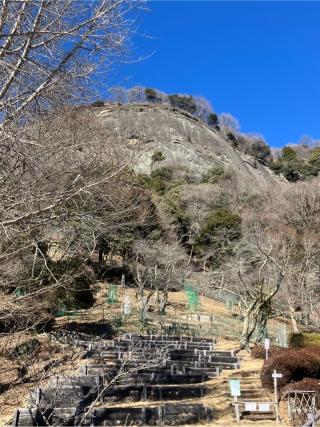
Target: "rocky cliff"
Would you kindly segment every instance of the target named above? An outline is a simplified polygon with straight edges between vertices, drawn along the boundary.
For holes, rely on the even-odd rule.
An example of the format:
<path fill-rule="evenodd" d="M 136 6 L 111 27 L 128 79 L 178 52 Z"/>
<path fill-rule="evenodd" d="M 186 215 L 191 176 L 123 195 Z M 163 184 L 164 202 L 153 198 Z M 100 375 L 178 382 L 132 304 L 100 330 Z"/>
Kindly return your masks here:
<path fill-rule="evenodd" d="M 230 173 L 234 173 L 244 189 L 251 191 L 261 189 L 267 184 L 279 182 L 280 178 L 274 175 L 271 170 L 251 157 L 240 152 L 218 131 L 207 126 L 196 118 L 186 113 L 164 105 L 107 105 L 95 110 L 102 127 L 108 132 L 112 130 L 124 138 L 128 150 L 139 154 L 135 167 L 138 172 L 149 173 L 152 169 L 152 155 L 155 150 L 160 150 L 165 155 L 165 160 L 161 162 L 161 166 L 167 166 L 173 168 L 178 174 L 182 172 L 198 178 L 207 170 L 212 167 L 222 167 Z"/>

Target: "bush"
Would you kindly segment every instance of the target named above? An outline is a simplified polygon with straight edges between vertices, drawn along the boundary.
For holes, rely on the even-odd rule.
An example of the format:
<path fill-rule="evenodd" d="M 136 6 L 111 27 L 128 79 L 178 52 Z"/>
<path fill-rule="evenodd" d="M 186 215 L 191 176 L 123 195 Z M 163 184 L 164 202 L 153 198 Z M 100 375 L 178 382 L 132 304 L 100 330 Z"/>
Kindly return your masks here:
<path fill-rule="evenodd" d="M 218 230 L 222 230 L 224 229 L 229 231 L 229 238 L 231 237 L 235 238 L 240 236 L 241 219 L 239 215 L 233 213 L 229 210 L 224 208 L 219 208 L 214 210 L 209 214 L 205 220 L 204 224 L 201 231 L 202 236 L 208 235 L 209 236 L 215 234 Z"/>
<path fill-rule="evenodd" d="M 224 168 L 221 166 L 217 166 L 219 167 L 213 167 L 208 169 L 202 176 L 202 183 L 209 183 L 214 184 L 218 182 L 224 175 Z"/>
<path fill-rule="evenodd" d="M 252 156 L 258 160 L 264 162 L 270 159 L 271 155 L 271 150 L 269 146 L 262 140 L 256 140 L 255 142 L 251 144 L 248 148 L 247 153 L 248 154 Z"/>
<path fill-rule="evenodd" d="M 231 145 L 235 148 L 239 147 L 238 146 L 238 141 L 236 136 L 230 131 L 228 132 L 227 132 L 226 136 L 229 141 L 231 141 Z"/>
<path fill-rule="evenodd" d="M 239 215 L 233 213 L 229 210 L 225 208 L 217 208 L 210 213 L 205 219 L 201 227 L 199 234 L 195 237 L 193 245 L 193 252 L 197 255 L 201 256 L 207 253 L 209 249 L 214 249 L 216 252 L 215 256 L 207 259 L 213 266 L 218 266 L 222 256 L 231 255 L 232 245 L 229 243 L 240 236 L 241 232 L 241 219 Z"/>
<path fill-rule="evenodd" d="M 281 151 L 281 160 L 284 162 L 289 162 L 297 159 L 297 152 L 291 147 L 283 147 Z"/>
<path fill-rule="evenodd" d="M 284 376 L 278 380 L 279 388 L 283 387 L 293 381 L 300 381 L 306 378 L 320 378 L 320 347 L 310 347 L 308 348 L 292 348 L 279 350 L 266 362 L 265 362 L 261 372 L 261 381 L 263 387 L 271 389 L 273 388 L 273 381 L 272 374 L 275 369 Z"/>
<path fill-rule="evenodd" d="M 266 353 L 264 346 L 260 344 L 256 344 L 251 350 L 251 356 L 255 359 L 265 359 Z M 274 356 L 277 352 L 281 351 L 281 348 L 277 346 L 271 346 L 271 347 L 268 353 L 269 357 L 270 357 Z"/>
<path fill-rule="evenodd" d="M 161 167 L 163 168 L 159 168 L 151 172 L 150 177 L 152 178 L 156 178 L 158 177 L 166 181 L 171 181 L 173 177 L 173 171 L 171 168 L 167 167 Z"/>
<path fill-rule="evenodd" d="M 157 150 L 152 154 L 151 159 L 153 164 L 157 162 L 160 162 L 165 160 L 165 155 L 161 152 L 163 151 Z"/>
<path fill-rule="evenodd" d="M 32 331 L 45 332 L 51 331 L 54 325 L 55 321 L 54 317 L 47 310 L 40 307 L 36 307 L 31 310 L 27 313 L 24 311 L 15 311 L 13 316 L 10 307 L 7 309 L 3 309 L 1 314 L 0 325 L 0 333 L 8 334 L 19 331 L 23 331 L 28 330 Z"/>
<path fill-rule="evenodd" d="M 310 378 L 306 378 L 300 381 L 294 382 L 293 382 L 285 386 L 285 391 L 297 390 L 306 391 L 315 391 L 320 394 L 320 383 L 319 379 Z"/>
<path fill-rule="evenodd" d="M 174 94 L 175 95 L 169 95 L 168 98 L 171 106 L 188 112 L 191 114 L 195 114 L 197 111 L 197 107 L 195 101 L 192 96 L 186 96 Z"/>
<path fill-rule="evenodd" d="M 215 113 L 210 113 L 208 116 L 207 120 L 207 124 L 211 127 L 214 127 L 218 125 L 218 115 Z"/>
<path fill-rule="evenodd" d="M 268 165 L 270 169 L 274 171 L 277 174 L 281 173 L 281 170 L 283 165 L 281 161 L 279 160 L 277 160 L 271 159 Z"/>
<path fill-rule="evenodd" d="M 303 332 L 301 333 L 291 333 L 289 337 L 289 346 L 292 347 L 301 347 L 320 346 L 320 335 L 319 333 Z"/>
<path fill-rule="evenodd" d="M 159 97 L 157 91 L 151 88 L 146 88 L 145 90 L 145 94 L 147 102 L 154 103 L 159 103 L 161 102 L 161 98 Z"/>
<path fill-rule="evenodd" d="M 69 270 L 68 260 L 67 260 L 60 264 L 61 271 L 63 268 L 65 274 L 70 275 L 67 280 L 70 282 L 63 287 L 59 287 L 54 290 L 52 297 L 53 302 L 57 305 L 62 304 L 69 310 L 76 309 L 89 309 L 94 303 L 94 299 L 93 292 L 91 287 L 95 280 L 94 273 L 89 267 L 83 266 L 77 270 Z"/>
<path fill-rule="evenodd" d="M 103 101 L 101 100 L 97 100 L 90 105 L 93 107 L 103 107 L 105 105 Z"/>
<path fill-rule="evenodd" d="M 283 163 L 282 167 L 281 168 L 281 172 L 284 176 L 289 182 L 296 182 L 300 179 L 300 175 L 302 164 L 302 162 L 298 160 L 291 160 L 291 161 Z"/>
<path fill-rule="evenodd" d="M 189 225 L 189 220 L 181 200 L 181 193 L 179 188 L 173 188 L 165 195 L 166 211 L 174 218 L 176 223 L 180 226 L 182 232 L 187 232 Z"/>
<path fill-rule="evenodd" d="M 153 171 L 150 176 L 143 174 L 138 175 L 138 183 L 144 186 L 150 190 L 155 192 L 160 195 L 164 195 L 168 191 L 168 187 L 173 178 L 173 170 L 167 166 L 162 168 L 158 168 Z"/>

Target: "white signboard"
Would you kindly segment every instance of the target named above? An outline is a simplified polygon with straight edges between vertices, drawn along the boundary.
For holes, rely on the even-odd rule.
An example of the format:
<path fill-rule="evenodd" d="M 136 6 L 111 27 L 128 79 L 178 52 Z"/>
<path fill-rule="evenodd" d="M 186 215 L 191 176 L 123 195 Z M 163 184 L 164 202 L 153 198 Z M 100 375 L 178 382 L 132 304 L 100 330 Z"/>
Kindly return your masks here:
<path fill-rule="evenodd" d="M 268 403 L 262 403 L 258 405 L 259 412 L 270 412 L 270 404 Z"/>
<path fill-rule="evenodd" d="M 232 379 L 234 380 L 229 380 L 230 389 L 230 393 L 232 397 L 237 397 L 241 396 L 240 387 L 240 380 Z"/>
<path fill-rule="evenodd" d="M 128 315 L 130 314 L 132 309 L 131 305 L 131 301 L 129 295 L 125 294 L 124 298 L 123 307 L 123 313 L 124 315 Z"/>
<path fill-rule="evenodd" d="M 245 402 L 245 411 L 257 411 L 257 404 L 254 402 Z"/>
<path fill-rule="evenodd" d="M 269 350 L 270 348 L 270 339 L 266 338 L 265 339 L 264 344 L 265 350 Z"/>
<path fill-rule="evenodd" d="M 274 373 L 272 375 L 273 378 L 282 378 L 283 376 L 283 374 L 281 373 L 277 373 L 275 370 Z"/>

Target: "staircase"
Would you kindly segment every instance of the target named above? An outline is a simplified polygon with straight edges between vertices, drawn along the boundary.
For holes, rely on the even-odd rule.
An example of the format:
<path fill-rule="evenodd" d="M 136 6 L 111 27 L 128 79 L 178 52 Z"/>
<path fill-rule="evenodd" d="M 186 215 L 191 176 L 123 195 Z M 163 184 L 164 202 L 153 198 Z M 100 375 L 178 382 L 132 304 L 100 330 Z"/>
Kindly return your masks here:
<path fill-rule="evenodd" d="M 264 421 L 275 422 L 276 418 L 274 399 L 274 395 L 261 387 L 260 372 L 258 371 L 245 371 L 245 370 L 233 372 L 232 379 L 240 379 L 241 395 L 238 399 L 239 404 L 240 420 L 243 421 L 249 421 L 253 422 Z M 233 408 L 234 418 L 235 416 L 235 408 Z M 229 382 L 228 378 L 227 382 Z"/>
<path fill-rule="evenodd" d="M 30 407 L 26 409 L 17 409 L 12 426 L 71 425 L 95 426 L 128 425 L 193 425 L 211 422 L 214 412 L 211 405 L 206 405 L 204 399 L 210 394 L 210 381 L 215 378 L 224 370 L 239 369 L 239 359 L 229 350 L 220 350 L 216 348 L 216 342 L 212 339 L 162 335 L 153 336 L 133 334 L 126 334 L 118 340 L 93 342 L 77 340 L 76 344 L 84 350 L 84 361 L 77 376 L 63 378 L 52 378 L 46 389 L 36 389 L 31 393 Z"/>

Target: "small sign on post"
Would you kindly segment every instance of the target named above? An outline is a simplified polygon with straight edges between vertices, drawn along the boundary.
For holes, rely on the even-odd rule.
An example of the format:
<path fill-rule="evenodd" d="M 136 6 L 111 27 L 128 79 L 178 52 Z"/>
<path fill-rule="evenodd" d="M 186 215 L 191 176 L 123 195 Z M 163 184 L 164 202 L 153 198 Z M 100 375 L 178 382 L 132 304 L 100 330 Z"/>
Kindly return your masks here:
<path fill-rule="evenodd" d="M 235 412 L 237 424 L 238 423 L 240 422 L 240 415 L 238 399 L 241 395 L 240 384 L 240 380 L 235 379 L 231 379 L 230 381 L 229 379 L 230 393 L 231 395 L 234 399 Z"/>
<path fill-rule="evenodd" d="M 268 360 L 270 347 L 270 339 L 266 338 L 265 337 L 264 346 L 266 354 L 266 358 L 265 356 L 266 361 Z"/>
<path fill-rule="evenodd" d="M 276 421 L 278 424 L 279 420 L 279 410 L 278 403 L 279 405 L 278 398 L 278 391 L 277 382 L 278 378 L 282 378 L 283 377 L 282 373 L 278 373 L 275 369 L 272 374 L 272 377 L 274 381 L 274 395 L 275 403 Z"/>
<path fill-rule="evenodd" d="M 232 397 L 240 397 L 241 395 L 240 384 L 240 380 L 236 379 L 231 379 L 229 382 L 230 389 L 230 393 Z"/>

